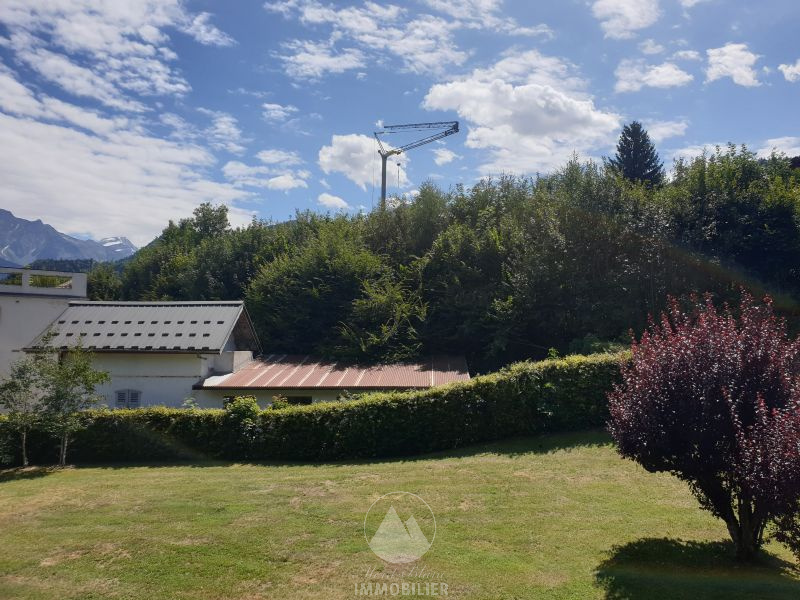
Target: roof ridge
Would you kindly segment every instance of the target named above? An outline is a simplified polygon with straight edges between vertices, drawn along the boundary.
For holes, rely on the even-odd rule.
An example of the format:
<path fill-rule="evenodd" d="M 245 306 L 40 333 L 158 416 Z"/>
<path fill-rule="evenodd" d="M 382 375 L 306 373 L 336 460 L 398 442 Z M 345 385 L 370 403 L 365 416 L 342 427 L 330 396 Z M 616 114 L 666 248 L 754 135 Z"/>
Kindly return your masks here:
<path fill-rule="evenodd" d="M 241 300 L 217 301 L 201 301 L 197 300 L 181 301 L 100 301 L 72 300 L 69 304 L 73 306 L 87 305 L 98 306 L 176 306 L 199 305 L 236 306 L 243 305 L 245 301 Z"/>

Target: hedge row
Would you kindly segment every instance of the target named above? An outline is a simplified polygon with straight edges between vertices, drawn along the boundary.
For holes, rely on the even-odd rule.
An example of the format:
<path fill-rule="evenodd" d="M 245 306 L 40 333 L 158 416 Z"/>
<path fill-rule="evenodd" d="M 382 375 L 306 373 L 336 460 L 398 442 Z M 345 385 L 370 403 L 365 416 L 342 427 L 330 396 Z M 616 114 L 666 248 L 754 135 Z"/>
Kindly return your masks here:
<path fill-rule="evenodd" d="M 370 457 L 402 456 L 459 447 L 468 444 L 548 431 L 585 429 L 604 425 L 607 417 L 606 393 L 619 376 L 620 355 L 602 354 L 515 364 L 496 373 L 424 391 L 369 394 L 355 400 L 260 411 L 240 404 L 238 411 L 153 408 L 84 412 L 86 428 L 76 435 L 68 459 L 75 463 L 176 460 L 217 458 L 239 460 L 291 460 L 316 461 Z M 40 431 L 31 436 L 29 453 L 35 463 L 55 462 L 55 443 Z M 4 421 L 0 419 L 0 441 L 7 448 L 16 448 L 16 440 Z"/>

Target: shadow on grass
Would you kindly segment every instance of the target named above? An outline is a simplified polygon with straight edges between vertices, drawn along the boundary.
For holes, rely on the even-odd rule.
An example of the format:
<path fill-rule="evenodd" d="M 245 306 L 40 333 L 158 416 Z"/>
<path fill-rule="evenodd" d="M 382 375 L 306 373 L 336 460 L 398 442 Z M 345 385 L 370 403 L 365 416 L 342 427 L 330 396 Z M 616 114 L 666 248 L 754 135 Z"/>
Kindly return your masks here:
<path fill-rule="evenodd" d="M 612 440 L 609 434 L 603 430 L 590 430 L 588 431 L 553 433 L 545 433 L 535 436 L 516 438 L 501 441 L 480 443 L 450 450 L 441 451 L 408 457 L 400 457 L 400 460 L 410 461 L 419 460 L 427 460 L 433 458 L 453 458 L 468 457 L 483 454 L 498 454 L 512 457 L 516 457 L 530 454 L 546 454 L 562 450 L 586 447 L 597 447 L 611 444 Z"/>
<path fill-rule="evenodd" d="M 0 469 L 0 483 L 17 480 L 21 480 L 34 479 L 44 477 L 60 470 L 60 467 L 50 466 L 33 466 L 29 467 L 20 467 L 4 469 Z"/>
<path fill-rule="evenodd" d="M 606 446 L 612 443 L 609 435 L 603 429 L 577 432 L 545 433 L 535 436 L 508 439 L 499 441 L 478 443 L 452 449 L 408 456 L 396 456 L 370 457 L 320 461 L 310 460 L 233 460 L 217 459 L 196 453 L 191 458 L 139 461 L 97 462 L 79 462 L 73 465 L 77 468 L 102 468 L 111 469 L 185 467 L 200 468 L 229 466 L 235 464 L 246 464 L 256 466 L 305 466 L 322 468 L 333 465 L 367 465 L 434 460 L 453 458 L 466 458 L 483 454 L 493 454 L 515 457 L 531 454 L 544 454 L 569 449 Z M 20 469 L 8 469 L 9 473 Z"/>
<path fill-rule="evenodd" d="M 734 546 L 728 542 L 699 542 L 662 538 L 645 538 L 612 549 L 611 556 L 596 569 L 597 585 L 606 590 L 606 600 L 705 599 L 800 599 L 800 574 L 793 565 L 771 554 L 763 553 L 755 563 L 746 565 L 736 561 Z"/>

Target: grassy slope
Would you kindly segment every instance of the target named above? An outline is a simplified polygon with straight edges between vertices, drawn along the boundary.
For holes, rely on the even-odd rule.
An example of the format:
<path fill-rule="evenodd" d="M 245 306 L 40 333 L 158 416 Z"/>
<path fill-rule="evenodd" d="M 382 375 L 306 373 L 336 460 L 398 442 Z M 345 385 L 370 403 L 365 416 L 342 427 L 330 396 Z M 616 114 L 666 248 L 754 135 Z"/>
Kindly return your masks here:
<path fill-rule="evenodd" d="M 723 526 L 698 508 L 683 484 L 668 476 L 648 474 L 633 464 L 619 459 L 600 433 L 554 436 L 489 445 L 415 460 L 331 465 L 229 465 L 80 468 L 51 473 L 6 473 L 0 494 L 0 598 L 331 598 L 351 598 L 366 569 L 382 565 L 363 542 L 363 515 L 374 499 L 391 490 L 406 490 L 420 494 L 433 508 L 439 525 L 435 543 L 420 563 L 449 584 L 451 598 L 800 598 L 800 575 L 791 569 L 788 552 L 772 544 L 762 566 L 743 568 L 731 561 Z"/>

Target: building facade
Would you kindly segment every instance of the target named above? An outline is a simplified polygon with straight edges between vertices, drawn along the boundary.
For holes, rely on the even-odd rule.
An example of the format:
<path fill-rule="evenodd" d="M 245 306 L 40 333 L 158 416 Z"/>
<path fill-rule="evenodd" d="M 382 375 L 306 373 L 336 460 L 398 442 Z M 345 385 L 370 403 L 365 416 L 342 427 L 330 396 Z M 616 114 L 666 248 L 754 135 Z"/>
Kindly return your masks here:
<path fill-rule="evenodd" d="M 22 356 L 22 349 L 27 346 L 67 308 L 72 300 L 85 299 L 87 291 L 87 274 L 50 271 L 42 271 L 14 268 L 0 268 L 0 379 L 7 374 L 10 364 Z"/>
<path fill-rule="evenodd" d="M 132 408 L 157 405 L 179 407 L 192 397 L 200 407 L 220 407 L 222 402 L 215 394 L 195 394 L 195 386 L 209 376 L 233 372 L 261 353 L 258 339 L 242 302 L 107 302 L 73 301 L 55 318 L 47 329 L 55 333 L 46 346 L 64 352 L 78 344 L 93 353 L 94 368 L 109 372 L 110 381 L 96 389 L 111 408 Z M 24 350 L 28 352 L 45 351 L 44 338 L 45 331 Z"/>
<path fill-rule="evenodd" d="M 201 408 L 222 408 L 227 400 L 242 395 L 255 396 L 261 406 L 266 407 L 277 397 L 286 398 L 291 405 L 333 400 L 370 391 L 424 389 L 470 378 L 464 357 L 437 356 L 411 363 L 366 366 L 325 360 L 306 355 L 262 354 L 260 344 L 246 309 L 241 301 L 205 302 L 98 302 L 73 299 L 23 350 L 31 353 L 52 350 L 66 352 L 78 345 L 92 352 L 95 368 L 109 373 L 110 381 L 96 388 L 107 406 L 120 409 L 153 406 L 181 407 L 190 403 Z"/>

